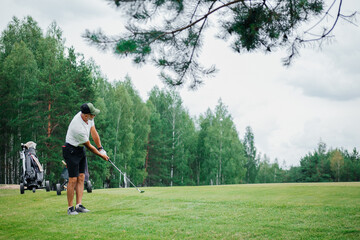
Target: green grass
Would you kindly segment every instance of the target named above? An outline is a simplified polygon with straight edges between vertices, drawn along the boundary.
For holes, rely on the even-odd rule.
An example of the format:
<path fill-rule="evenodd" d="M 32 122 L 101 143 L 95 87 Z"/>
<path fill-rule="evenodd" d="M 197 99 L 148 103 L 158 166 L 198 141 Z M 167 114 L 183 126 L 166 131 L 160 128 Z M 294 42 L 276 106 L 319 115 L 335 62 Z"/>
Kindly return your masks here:
<path fill-rule="evenodd" d="M 24 195 L 20 195 L 19 190 L 0 190 L 0 239 L 186 239 L 360 239 L 360 183 L 312 183 L 308 184 L 268 184 L 188 187 L 140 188 L 146 191 L 141 195 L 134 189 L 113 189 L 93 190 L 93 194 L 84 192 L 83 203 L 92 212 L 75 216 L 68 216 L 66 212 L 67 207 L 66 192 L 59 196 L 53 191 L 49 193 L 42 190 L 36 192 L 26 191 Z"/>

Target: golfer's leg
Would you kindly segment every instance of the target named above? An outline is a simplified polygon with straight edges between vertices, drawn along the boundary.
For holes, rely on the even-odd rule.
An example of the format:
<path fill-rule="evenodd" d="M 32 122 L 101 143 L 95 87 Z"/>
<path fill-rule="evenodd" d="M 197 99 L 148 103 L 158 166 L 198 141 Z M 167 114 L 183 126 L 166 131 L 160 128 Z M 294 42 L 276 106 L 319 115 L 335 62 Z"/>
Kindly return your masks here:
<path fill-rule="evenodd" d="M 74 190 L 77 185 L 77 177 L 69 177 L 69 181 L 67 187 L 67 191 L 68 207 L 69 207 L 73 206 Z"/>
<path fill-rule="evenodd" d="M 76 204 L 81 204 L 82 202 L 83 191 L 84 187 L 84 183 L 85 175 L 84 173 L 80 173 L 78 179 L 77 177 L 76 193 Z"/>

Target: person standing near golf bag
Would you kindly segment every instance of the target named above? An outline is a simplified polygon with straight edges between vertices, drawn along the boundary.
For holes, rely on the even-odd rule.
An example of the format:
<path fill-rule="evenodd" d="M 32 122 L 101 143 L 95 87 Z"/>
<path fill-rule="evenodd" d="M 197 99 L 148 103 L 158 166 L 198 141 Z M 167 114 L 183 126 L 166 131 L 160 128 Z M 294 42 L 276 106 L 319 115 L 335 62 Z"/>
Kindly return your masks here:
<path fill-rule="evenodd" d="M 107 161 L 109 158 L 102 147 L 99 135 L 95 127 L 94 118 L 96 115 L 100 113 L 100 110 L 96 109 L 92 103 L 84 103 L 80 108 L 81 111 L 76 114 L 69 125 L 66 136 L 66 144 L 62 147 L 63 151 L 63 156 L 67 164 L 69 175 L 69 180 L 67 188 L 68 212 L 69 215 L 74 215 L 81 213 L 89 212 L 90 210 L 86 209 L 82 204 L 82 200 L 84 185 L 86 160 L 85 147 L 93 153 Z M 89 140 L 90 133 L 97 147 L 97 148 L 92 145 Z M 76 190 L 76 207 L 73 206 L 74 190 Z"/>

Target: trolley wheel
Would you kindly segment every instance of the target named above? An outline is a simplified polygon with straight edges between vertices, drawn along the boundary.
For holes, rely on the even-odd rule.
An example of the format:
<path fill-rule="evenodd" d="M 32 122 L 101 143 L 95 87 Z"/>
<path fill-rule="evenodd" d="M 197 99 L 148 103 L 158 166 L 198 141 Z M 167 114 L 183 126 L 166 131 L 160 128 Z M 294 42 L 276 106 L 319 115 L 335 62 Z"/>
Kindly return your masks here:
<path fill-rule="evenodd" d="M 20 183 L 20 193 L 23 194 L 24 194 L 25 191 L 24 187 L 24 183 Z"/>
<path fill-rule="evenodd" d="M 34 194 L 36 191 L 36 187 L 32 187 L 34 188 L 32 190 Z"/>
<path fill-rule="evenodd" d="M 49 192 L 50 190 L 50 185 L 49 181 L 45 181 L 45 183 L 46 191 Z"/>
<path fill-rule="evenodd" d="M 87 192 L 90 193 L 92 192 L 92 185 L 90 180 L 88 181 L 87 182 Z"/>
<path fill-rule="evenodd" d="M 58 182 L 58 184 L 56 184 L 56 187 L 57 195 L 61 195 L 61 186 Z"/>

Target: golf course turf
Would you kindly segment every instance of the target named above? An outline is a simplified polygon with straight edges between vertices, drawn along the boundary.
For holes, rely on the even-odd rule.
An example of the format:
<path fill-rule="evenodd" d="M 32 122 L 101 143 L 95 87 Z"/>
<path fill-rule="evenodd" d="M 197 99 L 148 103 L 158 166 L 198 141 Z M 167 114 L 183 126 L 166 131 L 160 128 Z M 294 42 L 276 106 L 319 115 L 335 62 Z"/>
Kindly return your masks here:
<path fill-rule="evenodd" d="M 253 184 L 189 187 L 160 187 L 140 188 L 146 192 L 141 195 L 135 188 L 121 189 L 96 189 L 91 193 L 84 192 L 83 203 L 92 212 L 71 216 L 67 216 L 67 207 L 66 192 L 62 192 L 61 196 L 56 195 L 56 191 L 47 192 L 43 190 L 39 190 L 34 193 L 27 191 L 21 196 L 19 189 L 0 189 L 0 239 L 360 239 L 360 183 L 295 183 L 293 184 Z"/>

